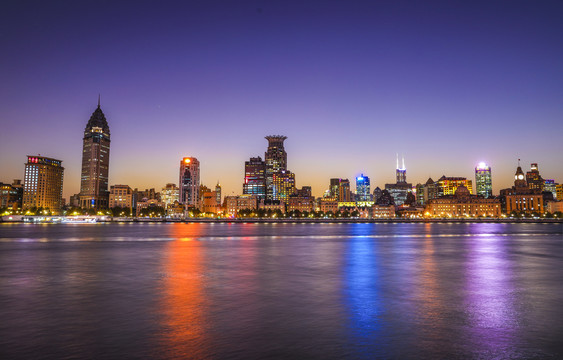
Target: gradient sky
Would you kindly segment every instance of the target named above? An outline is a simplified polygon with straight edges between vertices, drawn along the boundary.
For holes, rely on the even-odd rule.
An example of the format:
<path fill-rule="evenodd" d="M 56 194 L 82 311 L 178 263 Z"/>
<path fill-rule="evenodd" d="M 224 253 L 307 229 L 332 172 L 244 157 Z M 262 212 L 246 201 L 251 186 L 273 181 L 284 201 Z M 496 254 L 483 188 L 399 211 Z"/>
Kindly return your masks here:
<path fill-rule="evenodd" d="M 64 197 L 78 192 L 83 130 L 96 105 L 98 92 L 111 130 L 110 184 L 127 184 L 134 188 L 161 188 L 168 182 L 178 183 L 179 161 L 185 155 L 200 159 L 202 183 L 212 187 L 219 179 L 225 195 L 242 193 L 244 161 L 253 156 L 264 156 L 267 134 L 287 135 L 288 168 L 296 174 L 297 186 L 310 185 L 318 197 L 328 188 L 329 177 L 353 178 L 363 172 L 371 178 L 372 188 L 394 181 L 395 153 L 405 154 L 408 182 L 418 183 L 444 175 L 474 177 L 474 165 L 483 160 L 492 166 L 494 191 L 511 186 L 518 157 L 527 171 L 531 162 L 538 162 L 542 176 L 563 183 L 563 1 L 430 1 L 187 1 L 179 3 L 158 1 L 25 1 L 5 0 L 0 13 L 0 182 L 23 177 L 26 154 L 39 154 L 63 160 L 65 168 Z"/>

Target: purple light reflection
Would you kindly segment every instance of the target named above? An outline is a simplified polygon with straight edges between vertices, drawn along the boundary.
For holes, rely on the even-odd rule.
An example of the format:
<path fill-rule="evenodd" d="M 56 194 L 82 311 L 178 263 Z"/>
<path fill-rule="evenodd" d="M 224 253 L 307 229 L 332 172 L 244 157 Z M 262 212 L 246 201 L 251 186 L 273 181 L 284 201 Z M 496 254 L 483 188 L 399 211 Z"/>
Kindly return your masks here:
<path fill-rule="evenodd" d="M 468 248 L 469 256 L 466 266 L 466 303 L 465 307 L 469 324 L 467 340 L 470 341 L 471 348 L 481 356 L 505 356 L 514 351 L 514 345 L 518 342 L 515 338 L 518 327 L 518 321 L 514 305 L 514 295 L 513 270 L 507 252 L 505 240 L 502 236 L 490 235 L 474 237 L 470 240 Z"/>

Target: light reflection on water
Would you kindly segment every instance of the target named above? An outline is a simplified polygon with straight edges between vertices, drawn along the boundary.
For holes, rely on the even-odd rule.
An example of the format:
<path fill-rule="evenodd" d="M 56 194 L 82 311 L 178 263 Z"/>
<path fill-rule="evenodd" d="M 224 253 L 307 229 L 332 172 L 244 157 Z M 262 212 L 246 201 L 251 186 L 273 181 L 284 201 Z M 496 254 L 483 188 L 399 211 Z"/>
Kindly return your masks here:
<path fill-rule="evenodd" d="M 0 353 L 3 358 L 64 357 L 249 358 L 538 358 L 563 357 L 563 346 L 558 342 L 563 332 L 561 304 L 563 300 L 563 230 L 561 225 L 529 224 L 310 224 L 95 224 L 46 226 L 0 225 Z"/>

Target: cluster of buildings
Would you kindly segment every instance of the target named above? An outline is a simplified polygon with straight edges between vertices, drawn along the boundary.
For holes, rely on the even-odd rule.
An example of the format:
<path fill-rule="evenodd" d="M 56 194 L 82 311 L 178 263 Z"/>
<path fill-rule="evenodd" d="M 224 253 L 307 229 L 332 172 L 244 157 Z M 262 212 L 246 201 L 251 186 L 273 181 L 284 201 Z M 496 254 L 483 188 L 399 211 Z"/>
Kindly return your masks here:
<path fill-rule="evenodd" d="M 241 195 L 222 197 L 219 181 L 213 189 L 200 183 L 200 163 L 196 157 L 185 157 L 180 160 L 178 184 L 168 183 L 159 192 L 154 189 L 141 190 L 122 184 L 109 185 L 110 128 L 99 104 L 87 123 L 83 135 L 83 142 L 80 192 L 70 197 L 69 203 L 65 203 L 62 194 L 64 169 L 60 160 L 42 156 L 27 155 L 23 183 L 16 179 L 12 184 L 0 183 L 0 208 L 27 213 L 71 214 L 76 210 L 92 213 L 111 211 L 114 216 L 164 216 L 178 218 L 197 216 L 217 216 L 232 217 L 244 215 L 277 216 L 288 213 L 294 216 L 345 216 L 377 218 L 397 217 L 499 217 L 504 215 L 557 213 L 563 211 L 563 184 L 541 177 L 537 163 L 532 164 L 530 171 L 524 173 L 519 163 L 515 173 L 514 186 L 503 190 L 495 196 L 492 189 L 491 168 L 482 162 L 475 167 L 475 192 L 472 178 L 444 176 L 435 181 L 431 177 L 423 184 L 408 183 L 404 157 L 400 166 L 397 154 L 396 181 L 371 190 L 370 177 L 363 174 L 355 178 L 355 192 L 352 188 L 350 180 L 345 178 L 331 178 L 323 197 L 314 198 L 310 185 L 297 188 L 294 173 L 288 170 L 284 141 L 288 138 L 280 135 L 265 136 L 269 144 L 263 157 L 251 157 L 244 165 L 244 178 Z"/>

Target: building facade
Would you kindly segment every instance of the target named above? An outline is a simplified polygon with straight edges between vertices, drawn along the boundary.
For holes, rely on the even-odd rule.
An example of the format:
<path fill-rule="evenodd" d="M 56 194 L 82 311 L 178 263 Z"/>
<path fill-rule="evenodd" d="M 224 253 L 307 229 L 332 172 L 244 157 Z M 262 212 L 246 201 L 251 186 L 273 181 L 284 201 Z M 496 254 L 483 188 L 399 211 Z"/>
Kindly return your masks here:
<path fill-rule="evenodd" d="M 442 176 L 438 181 L 439 192 L 439 196 L 454 195 L 456 190 L 459 186 L 463 186 L 469 190 L 470 194 L 473 194 L 473 187 L 472 180 L 468 180 L 464 177 L 450 177 Z"/>
<path fill-rule="evenodd" d="M 241 210 L 246 209 L 257 209 L 259 201 L 257 196 L 253 195 L 241 195 L 237 196 L 225 196 L 225 211 L 227 216 L 232 217 L 236 217 L 237 213 Z"/>
<path fill-rule="evenodd" d="M 266 199 L 272 200 L 275 199 L 274 190 L 274 174 L 283 171 L 287 171 L 287 154 L 284 148 L 284 141 L 288 138 L 285 136 L 273 135 L 264 137 L 268 140 L 268 147 L 265 153 L 266 179 Z"/>
<path fill-rule="evenodd" d="M 21 184 L 21 180 L 14 180 L 12 184 L 4 183 L 0 183 L 0 208 L 7 208 L 15 210 L 22 208 L 23 192 L 23 184 Z"/>
<path fill-rule="evenodd" d="M 544 180 L 541 176 L 539 172 L 538 164 L 536 163 L 532 163 L 531 165 L 531 169 L 526 174 L 526 181 L 529 189 L 543 191 L 544 187 Z"/>
<path fill-rule="evenodd" d="M 488 198 L 492 196 L 492 187 L 491 168 L 486 164 L 482 162 L 478 164 L 475 168 L 476 195 L 483 196 L 481 197 Z"/>
<path fill-rule="evenodd" d="M 45 157 L 28 155 L 25 170 L 23 192 L 23 202 L 22 209 L 40 208 L 49 209 L 53 215 L 61 215 L 64 168 L 61 166 L 63 161 Z"/>
<path fill-rule="evenodd" d="M 179 192 L 179 200 L 186 208 L 191 207 L 199 208 L 200 202 L 200 162 L 194 157 L 184 157 L 180 163 Z"/>
<path fill-rule="evenodd" d="M 370 181 L 369 177 L 365 176 L 362 174 L 358 177 L 356 177 L 356 201 L 371 201 L 372 195 L 371 197 Z"/>
<path fill-rule="evenodd" d="M 167 208 L 173 205 L 177 202 L 179 202 L 179 188 L 173 183 L 168 183 L 161 189 L 160 196 L 161 202 L 165 204 Z"/>
<path fill-rule="evenodd" d="M 430 200 L 426 208 L 425 215 L 435 217 L 480 217 L 484 216 L 491 217 L 500 217 L 501 213 L 501 204 L 500 200 L 491 198 L 484 198 L 470 193 L 469 189 L 459 184 L 454 195 L 448 195 L 435 199 Z"/>
<path fill-rule="evenodd" d="M 109 208 L 113 208 L 117 207 L 126 208 L 133 210 L 135 207 L 135 202 L 133 190 L 127 185 L 113 185 L 110 187 L 109 204 Z"/>
<path fill-rule="evenodd" d="M 289 171 L 282 170 L 274 173 L 273 175 L 271 199 L 269 200 L 279 200 L 283 202 L 287 202 L 288 198 L 296 193 L 295 180 L 295 174 Z"/>
<path fill-rule="evenodd" d="M 529 184 L 520 166 L 518 166 L 515 175 L 514 186 L 511 188 L 502 190 L 500 194 L 504 197 L 507 214 L 516 213 L 524 213 L 528 214 L 536 212 L 540 214 L 544 212 L 544 203 L 542 194 L 540 189 L 536 187 L 534 188 L 529 188 L 528 185 Z"/>
<path fill-rule="evenodd" d="M 254 195 L 263 200 L 266 196 L 266 164 L 261 157 L 254 157 L 245 162 L 245 177 L 243 187 L 243 194 L 248 195 Z"/>
<path fill-rule="evenodd" d="M 80 197 L 80 207 L 85 208 L 103 209 L 108 207 L 109 203 L 108 178 L 109 174 L 110 138 L 110 131 L 107 121 L 98 101 L 98 105 L 88 122 L 84 131 L 83 144 Z"/>

